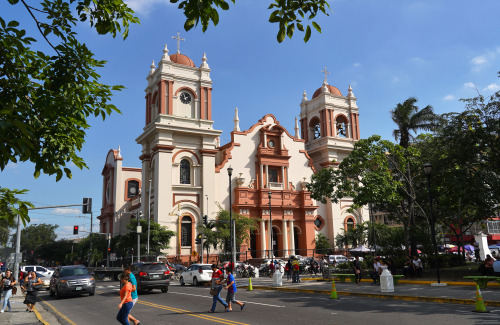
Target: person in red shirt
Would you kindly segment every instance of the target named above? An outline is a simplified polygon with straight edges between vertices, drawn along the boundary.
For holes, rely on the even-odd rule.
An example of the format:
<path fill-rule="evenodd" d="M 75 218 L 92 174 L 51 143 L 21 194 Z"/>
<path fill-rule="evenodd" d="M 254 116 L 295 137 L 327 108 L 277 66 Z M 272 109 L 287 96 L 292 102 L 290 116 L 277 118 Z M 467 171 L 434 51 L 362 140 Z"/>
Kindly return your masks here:
<path fill-rule="evenodd" d="M 129 274 L 123 273 L 121 276 L 122 287 L 120 291 L 120 297 L 121 301 L 119 305 L 118 304 L 119 311 L 116 318 L 120 324 L 126 325 L 130 325 L 128 318 L 130 312 L 133 306 L 131 295 L 132 289 L 132 285 L 129 281 Z"/>
<path fill-rule="evenodd" d="M 213 303 L 211 309 L 207 312 L 211 313 L 214 313 L 218 300 L 223 306 L 224 304 L 225 310 L 228 306 L 228 305 L 220 296 L 220 291 L 222 290 L 224 278 L 222 271 L 218 269 L 216 265 L 212 264 L 211 266 L 212 270 L 212 281 L 206 284 L 205 286 L 211 285 L 211 289 L 217 290 L 215 291 L 217 295 L 213 295 Z"/>

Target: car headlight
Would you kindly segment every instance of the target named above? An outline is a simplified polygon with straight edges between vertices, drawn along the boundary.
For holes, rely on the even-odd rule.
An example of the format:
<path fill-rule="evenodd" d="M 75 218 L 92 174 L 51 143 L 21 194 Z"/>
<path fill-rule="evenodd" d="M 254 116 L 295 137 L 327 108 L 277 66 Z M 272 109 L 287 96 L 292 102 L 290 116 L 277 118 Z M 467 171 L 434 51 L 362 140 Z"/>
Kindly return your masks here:
<path fill-rule="evenodd" d="M 68 285 L 66 280 L 60 280 L 59 283 L 61 285 Z"/>

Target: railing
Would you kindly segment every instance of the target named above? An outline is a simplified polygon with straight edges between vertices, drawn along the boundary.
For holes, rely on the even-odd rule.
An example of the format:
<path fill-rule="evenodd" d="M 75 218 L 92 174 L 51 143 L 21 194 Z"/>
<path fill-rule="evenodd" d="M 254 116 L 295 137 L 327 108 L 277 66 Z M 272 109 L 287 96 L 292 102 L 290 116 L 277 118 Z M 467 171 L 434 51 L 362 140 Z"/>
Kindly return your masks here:
<path fill-rule="evenodd" d="M 488 234 L 500 234 L 500 221 L 487 221 L 487 226 Z"/>
<path fill-rule="evenodd" d="M 275 190 L 279 190 L 283 189 L 283 183 L 273 182 L 269 182 L 269 187 L 272 191 L 273 189 Z"/>

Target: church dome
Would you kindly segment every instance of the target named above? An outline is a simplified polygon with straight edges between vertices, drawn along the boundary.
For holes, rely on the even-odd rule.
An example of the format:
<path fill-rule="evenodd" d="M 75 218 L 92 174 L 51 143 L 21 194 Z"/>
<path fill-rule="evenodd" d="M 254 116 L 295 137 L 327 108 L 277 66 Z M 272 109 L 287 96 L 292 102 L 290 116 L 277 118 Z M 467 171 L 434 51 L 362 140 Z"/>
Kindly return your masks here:
<path fill-rule="evenodd" d="M 174 53 L 176 54 L 170 55 L 170 60 L 175 63 L 192 67 L 196 67 L 193 61 L 187 56 L 183 54 L 179 53 Z"/>
<path fill-rule="evenodd" d="M 343 96 L 339 89 L 333 86 L 329 85 L 327 85 L 329 92 L 334 95 Z M 317 97 L 321 94 L 322 90 L 323 87 L 319 87 L 314 93 L 312 99 L 313 97 L 313 99 Z"/>

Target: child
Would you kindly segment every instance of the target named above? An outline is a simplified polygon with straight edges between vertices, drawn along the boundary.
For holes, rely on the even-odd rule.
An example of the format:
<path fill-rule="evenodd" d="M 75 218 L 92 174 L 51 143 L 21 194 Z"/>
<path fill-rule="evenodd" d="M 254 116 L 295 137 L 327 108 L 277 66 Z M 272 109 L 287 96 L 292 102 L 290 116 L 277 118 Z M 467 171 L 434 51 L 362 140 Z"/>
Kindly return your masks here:
<path fill-rule="evenodd" d="M 226 302 L 228 305 L 226 309 L 226 312 L 231 312 L 232 310 L 232 304 L 233 302 L 239 305 L 241 309 L 240 310 L 242 311 L 246 304 L 236 300 L 235 295 L 236 291 L 237 293 L 236 285 L 234 277 L 231 272 L 231 268 L 229 266 L 226 270 L 228 275 L 226 280 L 227 286 L 224 288 L 228 290 L 226 298 Z"/>

